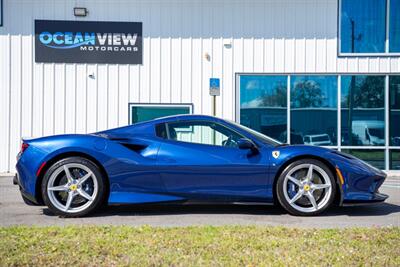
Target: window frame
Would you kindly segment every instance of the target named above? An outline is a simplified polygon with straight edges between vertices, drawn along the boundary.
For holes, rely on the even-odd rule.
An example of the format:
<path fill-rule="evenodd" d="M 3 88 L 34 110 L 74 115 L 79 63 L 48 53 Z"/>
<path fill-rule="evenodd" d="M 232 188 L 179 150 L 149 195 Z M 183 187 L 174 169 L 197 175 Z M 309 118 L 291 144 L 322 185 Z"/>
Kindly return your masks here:
<path fill-rule="evenodd" d="M 187 113 L 188 115 L 193 114 L 194 107 L 193 109 L 193 103 L 128 103 L 128 125 L 130 125 L 134 124 L 132 121 L 132 107 L 142 107 L 155 108 L 160 107 L 179 108 L 189 108 L 189 113 Z M 140 122 L 136 122 L 134 123 L 138 123 Z"/>
<path fill-rule="evenodd" d="M 393 57 L 400 56 L 400 52 L 390 52 L 389 48 L 389 44 L 390 40 L 389 41 L 390 27 L 390 1 L 392 0 L 384 0 L 386 1 L 385 24 L 385 52 L 374 53 L 370 52 L 366 53 L 356 53 L 358 52 L 351 53 L 345 52 L 341 52 L 341 20 L 342 12 L 341 14 L 342 6 L 342 1 L 344 0 L 338 0 L 337 11 L 337 52 L 338 57 L 383 57 L 381 56 L 389 57 Z"/>

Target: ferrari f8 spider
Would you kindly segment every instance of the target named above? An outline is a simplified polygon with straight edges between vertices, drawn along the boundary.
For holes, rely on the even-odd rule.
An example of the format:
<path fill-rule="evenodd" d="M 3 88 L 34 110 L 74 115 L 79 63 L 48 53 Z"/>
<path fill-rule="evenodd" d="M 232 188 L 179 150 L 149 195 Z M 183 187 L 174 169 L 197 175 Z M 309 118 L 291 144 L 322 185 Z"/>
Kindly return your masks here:
<path fill-rule="evenodd" d="M 132 125 L 91 134 L 76 134 L 52 136 L 33 139 L 23 139 L 16 167 L 17 173 L 14 178 L 14 183 L 18 185 L 25 203 L 32 205 L 46 205 L 53 213 L 66 217 L 77 217 L 86 215 L 98 209 L 101 205 L 169 202 L 253 204 L 278 204 L 292 215 L 317 215 L 335 204 L 340 205 L 380 202 L 388 197 L 378 191 L 387 176 L 384 172 L 353 156 L 330 149 L 315 146 L 283 144 L 260 133 L 236 123 L 213 117 L 198 115 L 180 115 L 157 119 Z"/>

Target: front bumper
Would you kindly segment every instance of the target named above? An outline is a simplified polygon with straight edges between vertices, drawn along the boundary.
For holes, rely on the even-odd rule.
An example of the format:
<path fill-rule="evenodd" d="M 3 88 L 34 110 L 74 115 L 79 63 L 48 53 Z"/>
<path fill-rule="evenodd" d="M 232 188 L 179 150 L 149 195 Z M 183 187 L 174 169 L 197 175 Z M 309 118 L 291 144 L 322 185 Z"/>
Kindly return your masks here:
<path fill-rule="evenodd" d="M 371 169 L 367 172 L 355 172 L 347 174 L 350 179 L 347 180 L 346 191 L 342 204 L 344 206 L 365 205 L 377 203 L 385 201 L 389 196 L 385 194 L 379 192 L 379 188 L 381 187 L 385 180 L 387 176 L 384 172 L 379 170 Z"/>
<path fill-rule="evenodd" d="M 378 193 L 374 193 L 370 199 L 360 200 L 356 199 L 350 200 L 344 200 L 342 204 L 344 206 L 354 206 L 363 205 L 367 205 L 371 204 L 384 202 L 389 196 L 385 194 L 380 193 L 376 192 Z"/>

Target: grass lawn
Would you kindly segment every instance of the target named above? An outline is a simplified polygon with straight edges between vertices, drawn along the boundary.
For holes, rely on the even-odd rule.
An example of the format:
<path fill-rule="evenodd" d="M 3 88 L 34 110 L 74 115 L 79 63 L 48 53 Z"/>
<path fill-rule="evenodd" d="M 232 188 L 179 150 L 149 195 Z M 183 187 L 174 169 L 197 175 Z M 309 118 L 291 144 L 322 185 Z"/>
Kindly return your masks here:
<path fill-rule="evenodd" d="M 309 265 L 326 265 L 352 266 L 356 265 L 379 266 L 400 266 L 400 228 L 364 228 L 319 230 L 276 227 L 236 226 L 225 226 L 217 227 L 207 226 L 172 228 L 112 226 L 72 226 L 68 227 L 8 227 L 0 228 L 0 266 L 40 265 L 94 266 L 102 265 L 111 266 L 130 265 L 135 266 L 164 265 L 183 266 L 226 265 L 230 266 L 245 265 L 251 266 L 268 265 L 288 266 Z"/>

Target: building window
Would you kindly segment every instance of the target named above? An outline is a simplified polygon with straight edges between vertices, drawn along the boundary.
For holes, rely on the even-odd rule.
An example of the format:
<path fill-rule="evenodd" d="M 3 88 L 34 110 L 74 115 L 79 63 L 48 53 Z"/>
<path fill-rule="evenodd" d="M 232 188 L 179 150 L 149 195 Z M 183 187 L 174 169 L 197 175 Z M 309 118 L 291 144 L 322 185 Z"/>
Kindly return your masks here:
<path fill-rule="evenodd" d="M 400 0 L 390 0 L 390 4 L 389 35 L 389 52 L 398 53 L 400 53 Z"/>
<path fill-rule="evenodd" d="M 389 165 L 390 163 L 389 169 L 394 170 L 400 170 L 400 149 L 398 150 L 390 150 L 389 156 L 390 158 Z"/>
<path fill-rule="evenodd" d="M 342 76 L 341 81 L 341 141 L 342 145 L 351 146 L 385 146 L 384 100 L 385 82 L 385 76 Z"/>
<path fill-rule="evenodd" d="M 385 18 L 386 6 L 385 0 L 341 0 L 341 37 L 340 35 L 341 42 L 341 53 L 385 53 L 385 41 L 386 39 L 385 32 L 386 16 Z"/>
<path fill-rule="evenodd" d="M 238 74 L 237 85 L 238 122 L 275 139 L 292 144 L 304 144 L 324 146 L 353 154 L 381 169 L 400 169 L 400 75 L 369 75 L 301 74 L 284 75 L 262 74 Z M 286 134 L 290 128 L 290 135 Z"/>
<path fill-rule="evenodd" d="M 353 54 L 357 55 L 382 54 L 396 53 L 400 52 L 400 4 L 400 0 L 339 0 L 339 50 L 341 55 L 349 55 Z"/>
<path fill-rule="evenodd" d="M 368 163 L 377 168 L 381 169 L 385 169 L 385 159 L 384 150 L 376 149 L 342 149 L 342 152 L 344 152 L 352 155 Z"/>
<path fill-rule="evenodd" d="M 3 0 L 0 0 L 0 27 L 3 26 Z"/>
<path fill-rule="evenodd" d="M 287 76 L 276 76 L 254 75 L 244 75 L 240 77 L 240 120 L 241 124 L 251 128 L 264 134 L 283 142 L 287 142 L 286 132 L 287 128 Z"/>
<path fill-rule="evenodd" d="M 395 146 L 400 146 L 400 76 L 389 76 L 389 125 L 390 141 L 390 145 Z"/>
<path fill-rule="evenodd" d="M 291 76 L 290 104 L 291 112 L 291 144 L 303 144 L 329 146 L 337 144 L 337 76 L 317 76 Z"/>
<path fill-rule="evenodd" d="M 130 116 L 129 120 L 130 124 L 133 124 L 139 122 L 151 120 L 157 118 L 174 115 L 185 114 L 191 114 L 193 109 L 191 104 L 132 104 L 132 102 L 129 106 Z"/>

